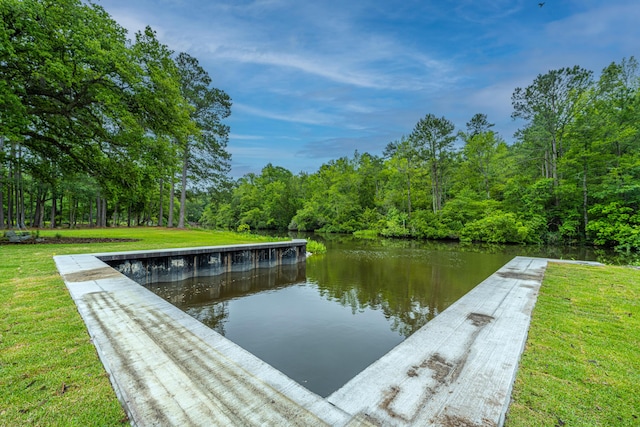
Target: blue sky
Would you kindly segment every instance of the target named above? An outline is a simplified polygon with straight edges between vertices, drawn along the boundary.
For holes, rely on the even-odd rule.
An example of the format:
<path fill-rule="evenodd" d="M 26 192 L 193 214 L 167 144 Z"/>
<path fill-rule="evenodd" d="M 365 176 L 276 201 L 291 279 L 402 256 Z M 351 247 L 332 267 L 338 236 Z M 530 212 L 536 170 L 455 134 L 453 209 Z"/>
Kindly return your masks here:
<path fill-rule="evenodd" d="M 259 172 L 268 162 L 295 172 L 315 172 L 321 164 L 342 156 L 351 156 L 355 150 L 379 155 L 387 144 L 411 132 L 416 122 L 429 113 L 448 118 L 461 130 L 475 113 L 484 113 L 507 142 L 522 123 L 511 119 L 511 95 L 516 87 L 527 87 L 537 75 L 553 69 L 578 65 L 593 71 L 597 77 L 606 65 L 633 56 L 640 60 L 640 0 L 546 0 L 541 8 L 538 0 L 433 1 L 349 0 L 97 0 L 132 35 L 150 24 L 161 41 L 177 52 L 185 51 L 196 57 L 212 76 L 215 86 L 227 92 L 233 100 L 232 116 L 226 122 L 232 127 L 228 149 L 232 156 L 232 176 L 237 178 L 249 172 Z"/>

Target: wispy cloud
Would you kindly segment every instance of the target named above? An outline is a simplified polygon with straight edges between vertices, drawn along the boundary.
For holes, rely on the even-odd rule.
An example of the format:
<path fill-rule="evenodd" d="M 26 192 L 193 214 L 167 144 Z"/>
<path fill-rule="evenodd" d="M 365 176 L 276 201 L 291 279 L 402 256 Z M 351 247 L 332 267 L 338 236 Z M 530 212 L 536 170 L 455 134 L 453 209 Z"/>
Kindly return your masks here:
<path fill-rule="evenodd" d="M 235 103 L 234 107 L 236 111 L 241 113 L 264 118 L 281 121 L 314 125 L 322 125 L 331 123 L 337 121 L 334 116 L 315 111 L 308 109 L 305 111 L 297 111 L 292 113 L 280 112 L 277 111 L 273 108 L 267 109 L 263 109 L 247 105 Z"/>
<path fill-rule="evenodd" d="M 230 145 L 234 174 L 271 162 L 296 170 L 307 169 L 335 156 L 351 155 L 355 149 L 375 153 L 389 142 L 410 132 L 417 120 L 429 113 L 447 117 L 462 128 L 475 112 L 486 113 L 502 135 L 508 138 L 518 124 L 511 121 L 511 94 L 515 88 L 529 85 L 538 74 L 566 66 L 579 65 L 597 72 L 609 63 L 633 55 L 639 56 L 637 43 L 640 38 L 640 3 L 636 0 L 585 0 L 547 1 L 544 7 L 538 7 L 538 0 L 461 0 L 388 2 L 383 0 L 305 2 L 294 0 L 102 0 L 104 6 L 121 25 L 133 32 L 150 25 L 158 32 L 160 40 L 176 51 L 186 51 L 196 56 L 210 73 L 216 85 L 231 95 L 233 101 Z"/>
<path fill-rule="evenodd" d="M 263 140 L 266 138 L 262 135 L 251 135 L 239 134 L 231 132 L 229 136 L 230 139 L 233 140 L 250 141 Z"/>

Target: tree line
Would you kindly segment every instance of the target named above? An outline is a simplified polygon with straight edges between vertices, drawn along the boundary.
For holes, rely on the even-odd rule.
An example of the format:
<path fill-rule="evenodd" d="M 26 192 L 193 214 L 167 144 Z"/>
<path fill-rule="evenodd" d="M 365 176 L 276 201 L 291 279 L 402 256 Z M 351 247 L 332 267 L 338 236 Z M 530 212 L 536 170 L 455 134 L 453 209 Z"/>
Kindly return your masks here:
<path fill-rule="evenodd" d="M 36 227 L 84 224 L 106 227 L 108 223 L 175 225 L 174 212 L 178 227 L 185 227 L 187 191 L 207 188 L 227 179 L 230 157 L 226 149 L 229 129 L 222 121 L 230 115 L 231 99 L 225 92 L 212 86 L 212 80 L 196 59 L 185 53 L 177 54 L 158 41 L 155 33 L 149 26 L 129 41 L 126 31 L 99 6 L 77 0 L 2 0 L 0 8 L 0 227 L 14 228 Z"/>
<path fill-rule="evenodd" d="M 578 66 L 553 70 L 537 76 L 529 86 L 515 89 L 512 96 L 513 118 L 523 121 L 514 143 L 508 146 L 484 114 L 475 114 L 461 131 L 449 119 L 427 113 L 407 135 L 388 144 L 381 156 L 358 152 L 323 164 L 316 173 L 295 175 L 286 169 L 269 164 L 258 174 L 249 174 L 238 180 L 227 194 L 209 203 L 201 216 L 201 223 L 210 227 L 266 229 L 313 230 L 325 232 L 355 232 L 386 236 L 505 243 L 594 244 L 632 250 L 640 247 L 640 78 L 637 61 L 632 58 L 608 65 L 596 80 L 592 72 Z"/>
<path fill-rule="evenodd" d="M 126 31 L 99 6 L 77 0 L 3 0 L 0 4 L 0 226 L 7 228 L 76 226 L 161 225 L 184 227 L 188 221 L 215 228 L 263 229 L 359 233 L 396 237 L 518 243 L 584 243 L 640 250 L 640 74 L 634 57 L 607 66 L 598 76 L 579 66 L 557 69 L 537 76 L 529 86 L 515 89 L 512 96 L 513 118 L 523 122 L 511 145 L 505 142 L 484 113 L 473 115 L 464 129 L 456 129 L 452 121 L 429 112 L 400 138 L 389 142 L 380 156 L 361 151 L 323 164 L 315 173 L 296 173 L 270 164 L 233 182 L 229 177 L 228 126 L 223 123 L 231 112 L 231 97 L 213 86 L 211 78 L 195 57 L 175 52 L 158 41 L 155 32 L 148 27 L 128 40 Z"/>

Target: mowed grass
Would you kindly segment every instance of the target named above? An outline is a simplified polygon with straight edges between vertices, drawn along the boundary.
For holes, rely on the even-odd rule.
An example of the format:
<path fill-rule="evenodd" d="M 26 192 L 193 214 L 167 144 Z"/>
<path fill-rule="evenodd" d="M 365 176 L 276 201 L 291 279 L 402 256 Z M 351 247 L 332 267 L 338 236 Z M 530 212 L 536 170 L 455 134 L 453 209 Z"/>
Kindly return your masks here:
<path fill-rule="evenodd" d="M 80 317 L 53 262 L 53 255 L 245 243 L 269 240 L 265 237 L 206 231 L 146 228 L 120 228 L 42 231 L 41 236 L 129 238 L 140 239 L 136 242 L 60 245 L 0 245 L 0 426 L 115 426 L 129 424 L 125 414 L 117 400 Z M 636 426 L 640 425 L 640 324 L 640 271 L 629 268 L 552 264 L 548 268 L 534 314 L 527 344 L 516 382 L 506 426 Z"/>
<path fill-rule="evenodd" d="M 110 229 L 93 229 L 41 231 L 40 237 L 53 237 L 57 235 L 65 237 L 126 238 L 141 239 L 135 242 L 84 244 L 26 244 L 0 245 L 0 426 L 107 426 L 128 425 L 128 420 L 117 399 L 88 335 L 84 324 L 51 258 L 55 255 L 231 244 L 273 240 L 269 238 L 245 234 L 191 230 L 144 228 L 114 228 Z"/>
<path fill-rule="evenodd" d="M 549 264 L 534 311 L 528 339 L 518 372 L 506 423 L 507 427 L 526 426 L 640 426 L 640 270 L 622 267 L 600 267 L 559 264 Z"/>

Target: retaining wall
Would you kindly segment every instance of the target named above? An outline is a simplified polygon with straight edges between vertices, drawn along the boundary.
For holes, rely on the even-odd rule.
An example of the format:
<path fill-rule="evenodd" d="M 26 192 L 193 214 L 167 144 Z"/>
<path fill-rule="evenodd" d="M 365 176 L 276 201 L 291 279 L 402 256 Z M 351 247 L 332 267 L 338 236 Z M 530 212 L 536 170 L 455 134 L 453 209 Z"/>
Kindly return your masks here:
<path fill-rule="evenodd" d="M 142 285 L 163 282 L 180 281 L 194 277 L 213 276 L 229 272 L 246 271 L 257 268 L 268 268 L 285 264 L 293 264 L 306 261 L 306 240 L 293 240 L 293 241 L 223 246 L 202 247 L 165 250 L 123 252 L 112 254 L 95 254 L 98 258 L 116 270 Z"/>

